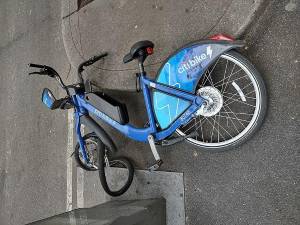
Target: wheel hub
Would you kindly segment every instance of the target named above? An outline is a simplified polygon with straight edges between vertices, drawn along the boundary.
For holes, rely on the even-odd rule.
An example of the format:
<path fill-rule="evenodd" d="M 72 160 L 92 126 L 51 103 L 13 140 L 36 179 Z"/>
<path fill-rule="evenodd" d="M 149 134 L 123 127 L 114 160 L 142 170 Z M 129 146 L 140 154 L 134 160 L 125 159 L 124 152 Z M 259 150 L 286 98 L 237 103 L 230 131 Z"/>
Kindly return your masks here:
<path fill-rule="evenodd" d="M 198 88 L 197 95 L 198 95 L 205 99 L 205 103 L 203 104 L 199 110 L 197 110 L 196 115 L 200 115 L 206 117 L 210 117 L 216 115 L 221 109 L 223 105 L 223 99 L 222 95 L 218 89 L 214 87 L 210 86 L 206 86 L 199 89 Z"/>

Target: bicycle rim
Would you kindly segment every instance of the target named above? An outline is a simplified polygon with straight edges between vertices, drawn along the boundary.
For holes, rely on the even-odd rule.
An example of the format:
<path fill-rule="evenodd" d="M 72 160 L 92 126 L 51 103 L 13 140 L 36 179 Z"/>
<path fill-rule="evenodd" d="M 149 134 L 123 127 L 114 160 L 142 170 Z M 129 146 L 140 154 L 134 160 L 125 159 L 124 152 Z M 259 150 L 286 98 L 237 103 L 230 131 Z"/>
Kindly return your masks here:
<path fill-rule="evenodd" d="M 90 138 L 88 139 L 86 139 L 85 142 L 86 151 L 88 159 L 89 162 L 92 167 L 92 168 L 97 169 L 99 167 L 98 162 L 98 158 L 97 145 L 98 145 L 97 141 L 94 140 Z M 80 151 L 79 153 L 79 158 L 81 162 L 87 166 L 89 166 L 85 163 L 84 162 L 83 157 Z"/>

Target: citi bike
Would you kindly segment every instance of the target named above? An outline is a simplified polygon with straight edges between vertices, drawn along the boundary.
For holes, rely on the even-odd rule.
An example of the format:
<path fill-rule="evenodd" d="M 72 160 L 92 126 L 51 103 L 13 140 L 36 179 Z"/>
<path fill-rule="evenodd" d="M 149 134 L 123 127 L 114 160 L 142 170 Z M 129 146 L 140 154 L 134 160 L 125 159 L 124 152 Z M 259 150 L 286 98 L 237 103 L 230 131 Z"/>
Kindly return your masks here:
<path fill-rule="evenodd" d="M 186 141 L 200 148 L 211 152 L 229 150 L 248 140 L 258 129 L 262 123 L 266 112 L 267 98 L 265 85 L 260 74 L 250 62 L 234 49 L 245 46 L 243 42 L 222 34 L 211 36 L 208 40 L 198 41 L 187 45 L 179 49 L 169 56 L 162 65 L 158 72 L 155 80 L 148 78 L 144 69 L 144 60 L 153 53 L 154 44 L 150 41 L 140 41 L 134 44 L 127 55 L 123 59 L 124 64 L 137 59 L 139 71 L 137 75 L 137 89 L 142 91 L 148 119 L 145 127 L 137 128 L 130 124 L 126 106 L 103 92 L 94 92 L 89 81 L 84 82 L 82 74 L 85 68 L 104 58 L 108 53 L 95 56 L 80 64 L 78 68 L 79 83 L 66 86 L 57 72 L 49 66 L 36 64 L 29 64 L 30 67 L 40 68 L 40 70 L 29 74 L 47 75 L 56 79 L 67 93 L 67 97 L 60 99 L 56 99 L 49 89 L 45 88 L 42 95 L 42 101 L 49 109 L 65 109 L 74 108 L 75 126 L 78 142 L 74 154 L 79 165 L 86 170 L 99 170 L 101 183 L 108 194 L 115 196 L 120 195 L 128 189 L 132 181 L 133 175 L 133 166 L 127 158 L 113 156 L 117 150 L 111 138 L 104 130 L 92 117 L 99 119 L 110 125 L 129 138 L 142 142 L 148 142 L 156 162 L 148 169 L 152 171 L 158 169 L 163 162 L 157 150 L 156 145 L 168 146 L 182 141 Z M 113 166 L 127 168 L 129 172 L 127 181 L 121 189 L 114 191 L 107 185 L 104 166 Z M 94 131 L 82 137 L 80 129 L 82 123 Z"/>

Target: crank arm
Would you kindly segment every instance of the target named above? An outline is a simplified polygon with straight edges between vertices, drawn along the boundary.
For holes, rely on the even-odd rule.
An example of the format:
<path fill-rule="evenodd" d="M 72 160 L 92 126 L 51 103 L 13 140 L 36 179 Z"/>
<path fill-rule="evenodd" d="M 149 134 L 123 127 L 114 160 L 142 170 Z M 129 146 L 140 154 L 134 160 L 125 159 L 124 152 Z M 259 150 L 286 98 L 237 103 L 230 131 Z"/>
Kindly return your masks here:
<path fill-rule="evenodd" d="M 148 168 L 148 171 L 152 172 L 158 170 L 156 169 L 160 169 L 159 168 L 163 163 L 163 161 L 161 160 L 157 160 L 155 164 L 154 164 Z"/>

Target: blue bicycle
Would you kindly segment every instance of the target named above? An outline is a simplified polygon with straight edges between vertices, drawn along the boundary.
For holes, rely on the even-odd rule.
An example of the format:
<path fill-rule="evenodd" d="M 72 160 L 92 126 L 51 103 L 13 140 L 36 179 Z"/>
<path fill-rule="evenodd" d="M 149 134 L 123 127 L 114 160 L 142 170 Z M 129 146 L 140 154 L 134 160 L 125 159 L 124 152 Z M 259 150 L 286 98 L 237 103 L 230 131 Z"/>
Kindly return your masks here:
<path fill-rule="evenodd" d="M 57 79 L 61 86 L 67 92 L 67 97 L 57 100 L 49 89 L 44 89 L 42 96 L 43 103 L 50 109 L 64 109 L 75 108 L 75 126 L 78 142 L 75 151 L 75 157 L 81 167 L 88 170 L 99 170 L 101 182 L 107 192 L 112 195 L 120 195 L 128 189 L 132 180 L 133 168 L 129 160 L 123 157 L 113 158 L 116 148 L 114 142 L 104 130 L 91 116 L 101 120 L 113 127 L 128 137 L 137 141 L 148 142 L 156 162 L 148 169 L 152 171 L 157 169 L 163 163 L 155 146 L 160 145 L 171 145 L 185 140 L 203 149 L 210 151 L 222 151 L 231 149 L 249 139 L 261 125 L 266 112 L 267 98 L 265 86 L 261 76 L 252 64 L 240 54 L 233 50 L 244 45 L 243 41 L 237 41 L 228 36 L 219 34 L 213 36 L 208 40 L 200 41 L 186 45 L 168 57 L 159 70 L 156 79 L 152 80 L 147 77 L 144 68 L 144 60 L 153 53 L 154 44 L 150 41 L 140 41 L 134 44 L 123 60 L 125 64 L 133 60 L 138 60 L 139 72 L 137 76 L 137 90 L 142 91 L 148 118 L 147 126 L 139 128 L 130 125 L 126 106 L 104 93 L 93 91 L 92 84 L 88 81 L 84 82 L 82 75 L 84 68 L 93 64 L 107 55 L 106 53 L 94 57 L 80 64 L 78 68 L 79 83 L 66 86 L 56 71 L 49 66 L 34 64 L 29 64 L 30 67 L 40 68 L 40 71 L 31 73 L 50 76 Z M 119 191 L 111 191 L 107 185 L 104 170 L 104 165 L 109 166 L 114 165 L 127 168 L 129 172 L 127 183 Z M 83 137 L 80 130 L 81 124 L 87 125 L 93 132 Z M 176 132 L 177 136 L 172 135 Z"/>

